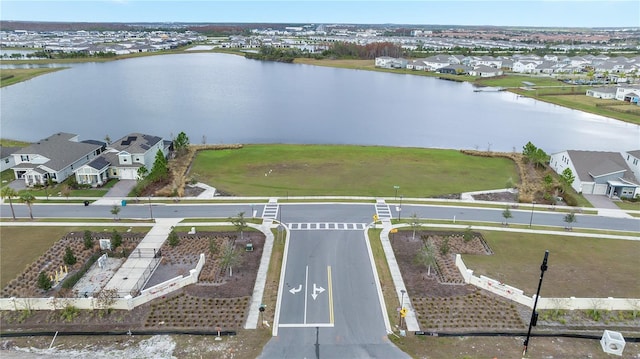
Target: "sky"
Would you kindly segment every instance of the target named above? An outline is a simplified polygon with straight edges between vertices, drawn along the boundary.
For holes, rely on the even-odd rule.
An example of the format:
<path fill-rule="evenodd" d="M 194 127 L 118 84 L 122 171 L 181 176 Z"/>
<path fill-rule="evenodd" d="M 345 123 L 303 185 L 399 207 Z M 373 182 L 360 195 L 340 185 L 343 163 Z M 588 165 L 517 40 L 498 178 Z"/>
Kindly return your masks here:
<path fill-rule="evenodd" d="M 246 22 L 250 23 L 381 24 L 452 25 L 532 26 L 539 27 L 640 27 L 640 0 L 424 0 L 396 1 L 346 0 L 342 1 L 320 0 L 296 0 L 282 1 L 260 0 L 248 1 L 188 0 L 184 1 L 166 0 L 0 0 L 0 20 L 79 22 L 191 22 L 223 23 Z"/>

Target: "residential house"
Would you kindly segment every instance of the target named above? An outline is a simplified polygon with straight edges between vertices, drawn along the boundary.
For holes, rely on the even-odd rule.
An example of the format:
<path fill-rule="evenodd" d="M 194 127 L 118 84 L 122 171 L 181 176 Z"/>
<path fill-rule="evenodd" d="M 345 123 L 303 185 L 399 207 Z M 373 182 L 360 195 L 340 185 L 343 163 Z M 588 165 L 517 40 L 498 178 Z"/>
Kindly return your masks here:
<path fill-rule="evenodd" d="M 105 152 L 99 157 L 83 166 L 76 171 L 76 179 L 78 183 L 87 184 L 94 186 L 100 186 L 106 182 L 109 178 L 114 178 L 130 180 L 139 180 L 138 169 L 144 166 L 148 171 L 152 170 L 156 154 L 160 150 L 166 158 L 170 149 L 161 138 L 156 136 L 138 133 L 132 133 L 110 144 Z"/>
<path fill-rule="evenodd" d="M 447 55 L 434 55 L 423 60 L 426 66 L 428 71 L 435 71 L 439 69 L 440 68 L 445 67 L 449 65 L 449 60 Z"/>
<path fill-rule="evenodd" d="M 499 76 L 503 74 L 503 72 L 501 69 L 483 65 L 478 65 L 473 68 L 469 73 L 471 76 L 488 77 L 492 77 Z"/>
<path fill-rule="evenodd" d="M 438 69 L 437 71 L 438 73 L 449 74 L 457 75 L 466 74 L 470 74 L 468 73 L 474 69 L 470 67 L 463 65 L 450 65 Z"/>
<path fill-rule="evenodd" d="M 617 100 L 629 102 L 634 103 L 638 103 L 640 96 L 640 87 L 618 87 L 616 92 L 615 99 Z"/>
<path fill-rule="evenodd" d="M 640 186 L 638 180 L 621 153 L 616 152 L 583 151 L 569 150 L 550 155 L 550 167 L 560 175 L 568 167 L 576 178 L 572 184 L 573 189 L 582 194 L 607 195 L 609 197 L 624 197 L 633 198 L 640 193 Z"/>
<path fill-rule="evenodd" d="M 407 60 L 403 58 L 396 58 L 387 56 L 383 56 L 381 57 L 376 57 L 375 60 L 375 67 L 387 68 L 391 69 L 392 68 L 406 68 L 407 64 Z"/>
<path fill-rule="evenodd" d="M 0 145 L 0 171 L 6 170 L 12 167 L 16 164 L 15 160 L 12 154 L 21 149 L 18 147 L 9 147 Z"/>
<path fill-rule="evenodd" d="M 75 170 L 88 163 L 101 154 L 105 148 L 104 142 L 90 140 L 79 142 L 77 135 L 68 133 L 58 133 L 12 153 L 16 164 L 13 168 L 16 179 L 24 179 L 27 186 L 45 184 L 49 180 L 60 183 L 73 174 Z"/>
<path fill-rule="evenodd" d="M 513 63 L 513 69 L 512 67 L 513 72 L 520 73 L 532 73 L 536 70 L 534 69 L 542 62 L 532 61 L 518 60 Z"/>
<path fill-rule="evenodd" d="M 626 151 L 628 152 L 622 154 L 625 158 L 627 164 L 631 169 L 634 174 L 636 179 L 640 180 L 640 150 L 636 150 L 632 151 Z"/>
<path fill-rule="evenodd" d="M 603 99 L 615 99 L 616 91 L 617 93 L 617 88 L 615 87 L 599 87 L 597 88 L 593 88 L 586 91 L 586 95 L 591 97 Z"/>

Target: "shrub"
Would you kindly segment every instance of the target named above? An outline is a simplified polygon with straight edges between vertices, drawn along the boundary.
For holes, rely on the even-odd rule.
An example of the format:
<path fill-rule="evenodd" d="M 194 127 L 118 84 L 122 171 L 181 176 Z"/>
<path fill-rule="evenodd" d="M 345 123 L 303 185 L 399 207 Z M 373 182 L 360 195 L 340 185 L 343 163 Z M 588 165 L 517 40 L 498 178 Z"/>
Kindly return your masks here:
<path fill-rule="evenodd" d="M 62 319 L 68 322 L 70 322 L 74 320 L 79 314 L 80 313 L 79 309 L 74 306 L 70 305 L 68 305 L 61 311 L 60 315 Z"/>
<path fill-rule="evenodd" d="M 443 256 L 444 255 L 448 254 L 450 248 L 449 243 L 449 237 L 445 237 L 442 242 L 440 246 L 440 252 Z"/>
<path fill-rule="evenodd" d="M 76 257 L 75 257 L 71 248 L 67 246 L 65 250 L 65 253 L 63 259 L 64 263 L 68 265 L 74 265 L 77 261 Z"/>
<path fill-rule="evenodd" d="M 168 237 L 168 244 L 173 247 L 177 246 L 179 243 L 179 238 L 177 234 L 174 229 L 172 229 Z"/>
<path fill-rule="evenodd" d="M 563 199 L 567 205 L 572 206 L 576 206 L 578 205 L 578 201 L 575 196 L 569 193 L 566 192 L 562 194 Z"/>
<path fill-rule="evenodd" d="M 45 273 L 44 271 L 41 271 L 39 275 L 37 280 L 37 284 L 38 288 L 39 288 L 46 291 L 52 288 L 52 282 L 50 279 Z"/>
<path fill-rule="evenodd" d="M 83 241 L 85 249 L 91 249 L 93 246 L 93 241 L 92 232 L 88 230 L 85 230 L 84 232 L 84 236 Z"/>
<path fill-rule="evenodd" d="M 112 235 L 111 241 L 112 249 L 113 250 L 122 245 L 123 241 L 122 239 L 122 235 L 116 230 L 113 230 Z"/>

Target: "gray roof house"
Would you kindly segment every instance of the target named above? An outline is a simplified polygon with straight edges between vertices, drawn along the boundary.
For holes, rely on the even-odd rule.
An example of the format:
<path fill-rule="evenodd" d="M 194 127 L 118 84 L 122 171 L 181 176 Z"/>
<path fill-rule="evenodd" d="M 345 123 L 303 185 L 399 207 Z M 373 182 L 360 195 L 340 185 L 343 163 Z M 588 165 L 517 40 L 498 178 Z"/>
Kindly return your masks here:
<path fill-rule="evenodd" d="M 108 145 L 106 151 L 99 157 L 77 169 L 75 173 L 77 182 L 94 186 L 101 186 L 110 178 L 115 178 L 129 180 L 135 180 L 139 179 L 138 171 L 140 167 L 144 167 L 150 172 L 155 161 L 156 152 L 161 151 L 166 158 L 169 151 L 168 147 L 161 137 L 146 134 L 136 133 L 132 133 L 124 137 L 115 141 Z"/>
<path fill-rule="evenodd" d="M 15 147 L 1 146 L 0 144 L 0 171 L 3 171 L 12 167 L 16 164 L 14 157 L 11 155 L 20 149 L 20 147 Z"/>
<path fill-rule="evenodd" d="M 78 142 L 78 135 L 61 132 L 41 140 L 12 154 L 14 158 L 16 165 L 12 168 L 17 179 L 24 179 L 27 186 L 32 186 L 38 184 L 45 184 L 49 178 L 55 182 L 60 183 L 73 174 L 74 170 L 89 162 L 99 155 L 104 150 L 105 144 L 98 141 L 88 141 Z"/>
<path fill-rule="evenodd" d="M 639 182 L 622 154 L 617 152 L 582 151 L 572 150 L 559 152 L 551 155 L 550 160 L 550 167 L 560 175 L 566 168 L 570 168 L 575 177 L 572 187 L 579 193 L 585 194 L 606 195 L 609 197 L 624 197 L 633 198 L 640 193 L 640 187 Z"/>
<path fill-rule="evenodd" d="M 615 87 L 600 87 L 596 88 L 593 88 L 586 91 L 586 96 L 603 99 L 615 99 L 616 91 L 617 93 L 617 88 Z"/>

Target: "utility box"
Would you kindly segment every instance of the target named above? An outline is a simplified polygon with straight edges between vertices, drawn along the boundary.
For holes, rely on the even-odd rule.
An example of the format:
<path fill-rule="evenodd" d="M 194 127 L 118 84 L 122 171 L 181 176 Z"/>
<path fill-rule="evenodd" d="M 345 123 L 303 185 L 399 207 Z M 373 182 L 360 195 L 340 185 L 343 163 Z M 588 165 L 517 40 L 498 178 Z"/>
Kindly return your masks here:
<path fill-rule="evenodd" d="M 603 350 L 605 353 L 617 355 L 622 356 L 625 345 L 625 341 L 621 333 L 613 331 L 605 330 L 602 337 L 600 342 Z"/>
<path fill-rule="evenodd" d="M 247 243 L 245 247 L 245 251 L 250 252 L 252 252 L 254 248 L 253 249 L 253 244 L 251 243 Z"/>

